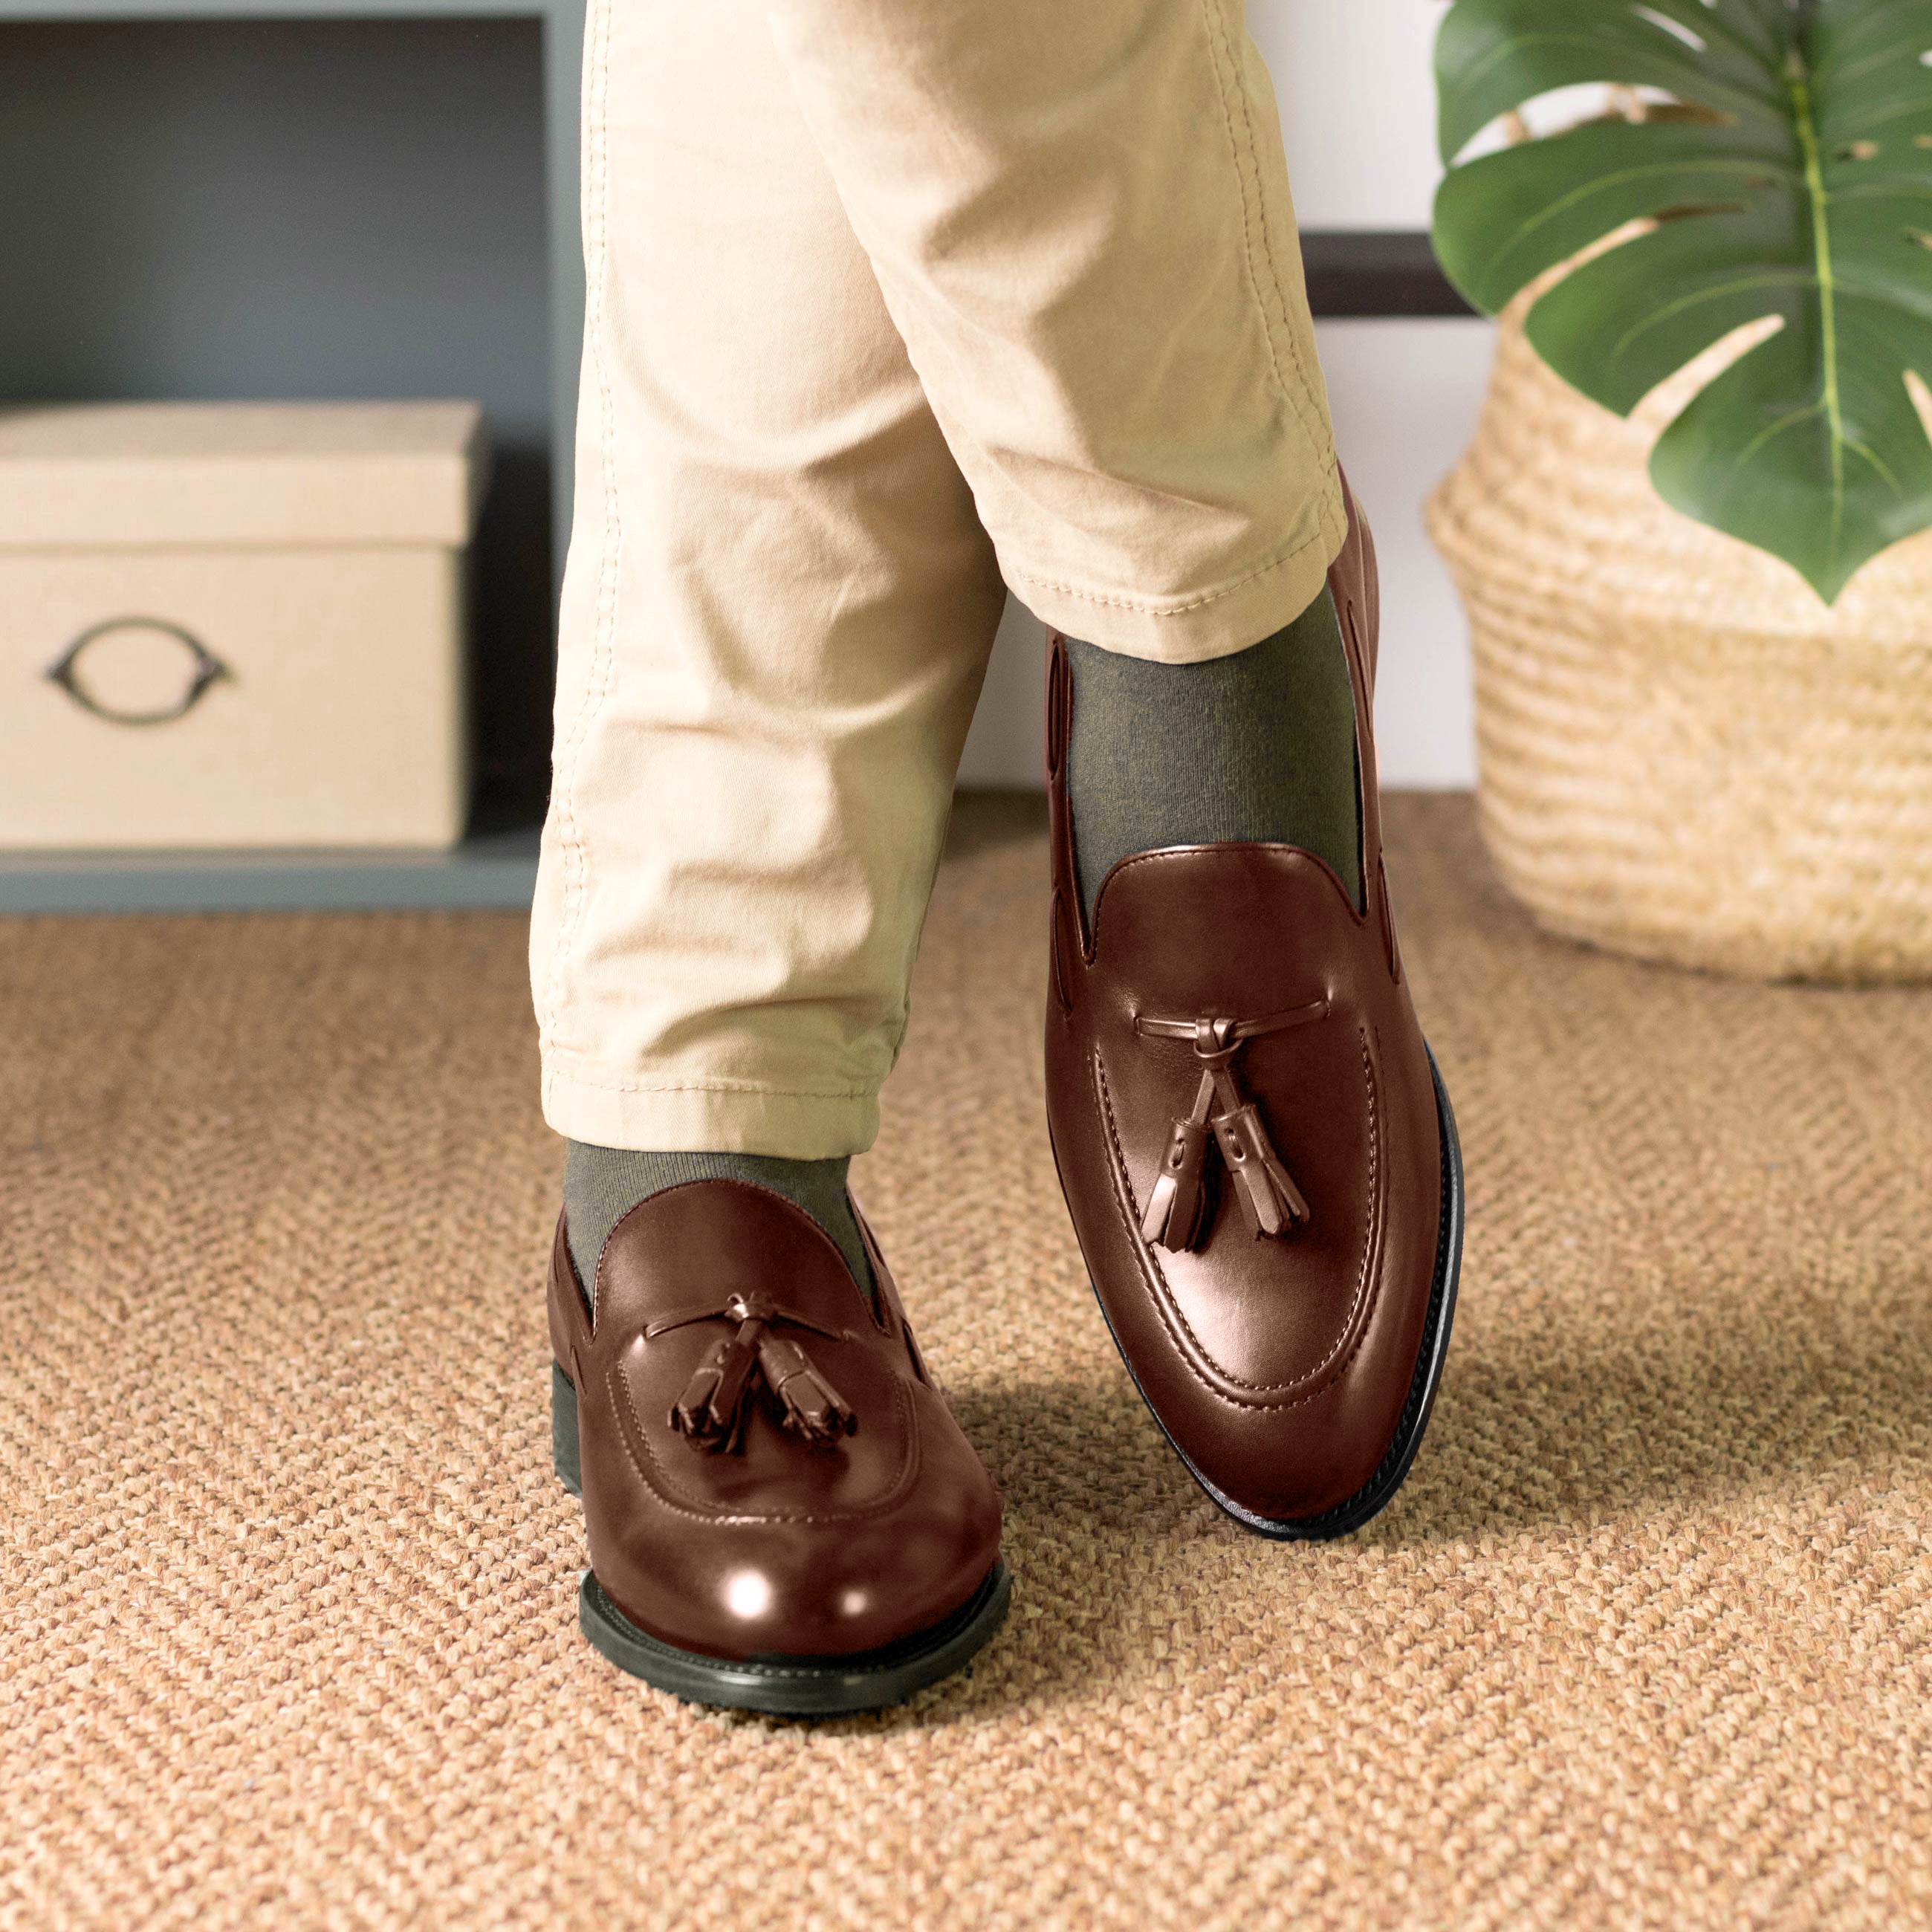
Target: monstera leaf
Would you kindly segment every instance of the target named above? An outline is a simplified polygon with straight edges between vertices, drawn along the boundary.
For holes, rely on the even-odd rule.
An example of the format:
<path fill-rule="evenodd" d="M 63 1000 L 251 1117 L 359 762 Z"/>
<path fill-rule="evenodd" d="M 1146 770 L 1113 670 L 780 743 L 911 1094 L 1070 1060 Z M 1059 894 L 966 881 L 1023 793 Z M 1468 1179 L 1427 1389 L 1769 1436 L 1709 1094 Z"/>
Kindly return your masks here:
<path fill-rule="evenodd" d="M 1932 382 L 1932 0 L 1455 0 L 1436 46 L 1443 158 L 1450 163 L 1484 128 L 1549 91 L 1585 82 L 1622 83 L 1654 104 L 1640 120 L 1610 116 L 1453 166 L 1436 203 L 1436 242 L 1445 270 L 1474 304 L 1494 313 L 1532 279 L 1640 218 L 1655 224 L 1582 262 L 1545 292 L 1529 310 L 1527 332 L 1538 352 L 1574 386 L 1620 414 L 1707 347 L 1743 325 L 1774 317 L 1777 328 L 1705 386 L 1664 431 L 1651 471 L 1661 496 L 1691 516 L 1787 560 L 1831 602 L 1862 563 L 1894 541 L 1932 525 L 1932 450 L 1910 379 Z"/>

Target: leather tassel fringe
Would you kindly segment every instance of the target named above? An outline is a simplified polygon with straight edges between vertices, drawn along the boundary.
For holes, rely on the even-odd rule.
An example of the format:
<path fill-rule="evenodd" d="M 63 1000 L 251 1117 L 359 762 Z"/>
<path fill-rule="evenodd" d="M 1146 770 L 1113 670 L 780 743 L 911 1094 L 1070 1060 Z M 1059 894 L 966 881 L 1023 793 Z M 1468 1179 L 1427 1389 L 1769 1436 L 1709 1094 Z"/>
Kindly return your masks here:
<path fill-rule="evenodd" d="M 646 1330 L 646 1340 L 700 1321 L 728 1320 L 737 1324 L 735 1334 L 717 1343 L 700 1362 L 669 1414 L 669 1426 L 700 1447 L 716 1450 L 734 1450 L 742 1438 L 754 1382 L 761 1376 L 778 1408 L 782 1425 L 817 1446 L 832 1445 L 858 1428 L 856 1412 L 812 1362 L 802 1346 L 774 1332 L 772 1324 L 781 1322 L 836 1338 L 837 1331 L 778 1304 L 764 1294 L 734 1294 L 724 1306 L 688 1310 L 660 1318 Z"/>
<path fill-rule="evenodd" d="M 764 1379 L 782 1408 L 782 1423 L 815 1444 L 830 1445 L 856 1429 L 856 1418 L 850 1406 L 812 1363 L 801 1346 L 767 1331 L 759 1342 L 758 1360 Z"/>
<path fill-rule="evenodd" d="M 1216 1139 L 1251 1231 L 1256 1238 L 1278 1236 L 1292 1224 L 1309 1220 L 1309 1206 L 1271 1144 L 1256 1106 L 1250 1101 L 1232 1113 L 1220 1115 L 1214 1123 Z"/>
<path fill-rule="evenodd" d="M 757 1362 L 761 1321 L 747 1320 L 733 1336 L 720 1341 L 696 1369 L 669 1416 L 670 1426 L 700 1446 L 728 1450 L 735 1448 L 742 1430 L 746 1393 Z"/>
<path fill-rule="evenodd" d="M 1202 1070 L 1191 1114 L 1175 1120 L 1143 1214 L 1140 1230 L 1147 1242 L 1177 1252 L 1193 1250 L 1204 1240 L 1209 1217 L 1208 1137 L 1210 1131 L 1253 1236 L 1276 1237 L 1311 1218 L 1309 1205 L 1269 1138 L 1258 1108 L 1240 1092 L 1232 1064 L 1248 1040 L 1321 1019 L 1330 1011 L 1324 998 L 1257 1018 L 1243 1019 L 1208 1016 L 1186 1019 L 1136 1016 L 1136 1030 L 1145 1036 L 1190 1041 Z"/>
<path fill-rule="evenodd" d="M 1175 1119 L 1168 1148 L 1142 1219 L 1142 1232 L 1146 1240 L 1176 1252 L 1192 1249 L 1198 1243 L 1207 1217 L 1207 1156 L 1209 1138 L 1208 1118 L 1216 1094 L 1213 1076 L 1204 1074 L 1192 1116 Z"/>

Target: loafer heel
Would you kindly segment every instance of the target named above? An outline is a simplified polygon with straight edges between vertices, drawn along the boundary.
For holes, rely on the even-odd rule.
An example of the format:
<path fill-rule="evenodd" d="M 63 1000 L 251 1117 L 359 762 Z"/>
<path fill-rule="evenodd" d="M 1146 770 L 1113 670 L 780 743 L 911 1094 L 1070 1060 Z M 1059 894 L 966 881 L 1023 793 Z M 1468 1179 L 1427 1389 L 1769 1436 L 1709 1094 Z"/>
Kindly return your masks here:
<path fill-rule="evenodd" d="M 580 1456 L 577 1393 L 572 1383 L 561 1364 L 553 1361 L 551 1393 L 553 1464 L 565 1488 L 574 1496 L 581 1496 Z"/>

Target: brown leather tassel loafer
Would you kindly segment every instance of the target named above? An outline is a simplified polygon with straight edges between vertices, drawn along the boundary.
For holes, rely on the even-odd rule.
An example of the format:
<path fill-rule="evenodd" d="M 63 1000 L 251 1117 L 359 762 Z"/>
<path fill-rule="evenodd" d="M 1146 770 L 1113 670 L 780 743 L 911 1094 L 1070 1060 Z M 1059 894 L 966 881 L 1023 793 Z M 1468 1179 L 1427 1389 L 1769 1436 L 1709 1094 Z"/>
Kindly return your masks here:
<path fill-rule="evenodd" d="M 882 1257 L 865 1230 L 878 1292 L 874 1306 L 831 1239 L 798 1207 L 769 1190 L 739 1181 L 706 1179 L 652 1195 L 616 1223 L 598 1262 L 592 1318 L 560 1220 L 550 1272 L 554 1462 L 566 1486 L 583 1498 L 591 1564 L 580 1586 L 580 1623 L 592 1643 L 618 1666 L 686 1700 L 803 1717 L 848 1714 L 895 1703 L 961 1666 L 992 1637 L 1006 1615 L 1011 1583 L 1000 1556 L 1001 1505 L 994 1484 L 924 1365 Z"/>
<path fill-rule="evenodd" d="M 1099 1300 L 1130 1373 L 1185 1464 L 1226 1511 L 1262 1534 L 1286 1539 L 1337 1537 L 1378 1513 L 1405 1478 L 1429 1417 L 1450 1333 L 1462 1233 L 1461 1166 L 1450 1107 L 1412 1007 L 1387 900 L 1370 709 L 1378 618 L 1373 546 L 1351 499 L 1349 538 L 1329 578 L 1347 644 L 1355 699 L 1365 904 L 1318 857 L 1290 846 L 1234 842 L 1148 851 L 1122 860 L 1102 881 L 1088 932 L 1077 884 L 1064 766 L 1072 701 L 1064 640 L 1055 640 L 1048 720 L 1054 891 L 1046 1047 L 1049 1125 L 1060 1179 Z"/>

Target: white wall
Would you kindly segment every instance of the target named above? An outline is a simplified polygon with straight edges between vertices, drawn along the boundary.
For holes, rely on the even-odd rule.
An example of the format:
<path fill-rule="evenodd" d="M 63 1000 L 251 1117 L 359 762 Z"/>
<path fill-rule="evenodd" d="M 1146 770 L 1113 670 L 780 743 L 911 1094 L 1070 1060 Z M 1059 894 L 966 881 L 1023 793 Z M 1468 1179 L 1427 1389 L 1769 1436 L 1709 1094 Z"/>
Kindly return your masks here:
<path fill-rule="evenodd" d="M 1433 39 L 1448 0 L 1249 0 L 1250 28 L 1274 76 L 1298 219 L 1310 229 L 1418 229 L 1425 227 L 1441 170 L 1436 158 L 1436 118 L 1432 69 Z"/>
<path fill-rule="evenodd" d="M 1378 748 L 1384 782 L 1394 786 L 1468 786 L 1475 778 L 1467 632 L 1452 587 L 1422 531 L 1422 502 L 1456 460 L 1473 429 L 1487 373 L 1491 326 L 1474 320 L 1325 321 L 1317 329 L 1340 449 L 1376 532 L 1384 586 L 1383 644 L 1377 707 Z M 1433 32 L 1447 0 L 1250 0 L 1250 26 L 1276 79 L 1300 220 L 1308 228 L 1425 228 L 1437 179 L 1432 58 Z M 968 784 L 1029 786 L 1040 783 L 1043 634 L 1025 611 L 1010 605 L 961 772 Z"/>
<path fill-rule="evenodd" d="M 1475 783 L 1475 754 L 1469 644 L 1462 611 L 1446 571 L 1423 530 L 1424 500 L 1458 460 L 1472 432 L 1486 383 L 1493 328 L 1486 320 L 1439 319 L 1336 321 L 1318 324 L 1317 334 L 1340 454 L 1376 535 L 1382 586 L 1382 640 L 1376 709 L 1377 754 L 1384 783 L 1395 787 L 1467 788 Z"/>

